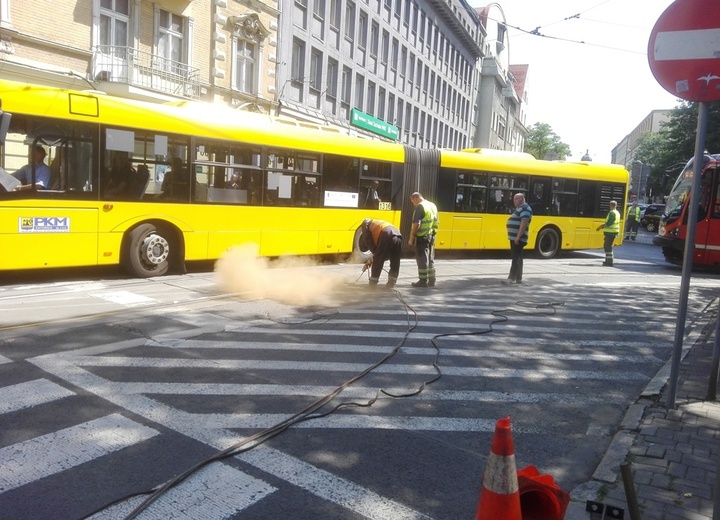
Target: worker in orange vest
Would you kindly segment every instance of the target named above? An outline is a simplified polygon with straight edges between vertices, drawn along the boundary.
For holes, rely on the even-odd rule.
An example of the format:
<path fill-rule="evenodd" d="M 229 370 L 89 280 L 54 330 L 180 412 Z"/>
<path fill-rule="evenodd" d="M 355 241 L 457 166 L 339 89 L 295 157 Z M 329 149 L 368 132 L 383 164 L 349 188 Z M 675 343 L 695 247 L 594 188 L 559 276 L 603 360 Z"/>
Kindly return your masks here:
<path fill-rule="evenodd" d="M 364 219 L 362 226 L 362 230 L 359 243 L 362 250 L 370 250 L 373 254 L 372 258 L 365 263 L 363 270 L 371 269 L 369 281 L 370 286 L 377 285 L 386 260 L 390 261 L 390 267 L 386 287 L 393 288 L 397 282 L 399 271 L 402 248 L 402 237 L 400 231 L 390 223 L 379 219 Z"/>

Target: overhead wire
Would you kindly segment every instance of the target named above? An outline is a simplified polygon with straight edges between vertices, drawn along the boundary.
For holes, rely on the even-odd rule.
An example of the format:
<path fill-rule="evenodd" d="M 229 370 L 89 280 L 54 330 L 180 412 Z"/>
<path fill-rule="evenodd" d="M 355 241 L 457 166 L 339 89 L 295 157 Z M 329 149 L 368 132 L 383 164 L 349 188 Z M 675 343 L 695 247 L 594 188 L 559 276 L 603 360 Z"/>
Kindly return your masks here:
<path fill-rule="evenodd" d="M 517 30 L 527 35 L 539 37 L 547 39 L 585 45 L 594 47 L 640 55 L 646 55 L 646 50 L 638 51 L 607 45 L 589 42 L 572 38 L 568 38 L 546 34 L 539 32 L 543 29 L 565 22 L 575 19 L 580 20 L 606 24 L 607 25 L 637 29 L 643 29 L 640 28 L 609 21 L 594 20 L 582 17 L 582 15 L 611 1 L 612 0 L 606 0 L 602 2 L 577 13 L 570 15 L 547 24 L 537 26 L 533 29 L 529 30 L 506 22 L 501 20 L 492 20 L 498 23 L 501 23 L 507 27 Z"/>

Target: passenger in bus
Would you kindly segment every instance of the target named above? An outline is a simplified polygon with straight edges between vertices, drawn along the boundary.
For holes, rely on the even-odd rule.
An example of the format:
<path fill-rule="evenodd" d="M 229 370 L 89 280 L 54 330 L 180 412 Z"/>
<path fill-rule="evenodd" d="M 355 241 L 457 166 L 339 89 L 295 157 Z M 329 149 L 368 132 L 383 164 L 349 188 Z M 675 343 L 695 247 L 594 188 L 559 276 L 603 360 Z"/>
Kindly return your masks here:
<path fill-rule="evenodd" d="M 378 194 L 379 181 L 373 180 L 367 190 L 366 198 L 364 206 L 365 208 L 374 209 L 378 209 L 381 201 Z"/>
<path fill-rule="evenodd" d="M 237 173 L 233 173 L 230 180 L 225 183 L 225 189 L 240 189 L 240 175 Z"/>
<path fill-rule="evenodd" d="M 159 200 L 187 200 L 189 196 L 189 181 L 187 172 L 180 157 L 174 157 L 171 161 L 171 168 L 165 174 L 161 187 L 161 194 L 157 195 Z"/>
<path fill-rule="evenodd" d="M 104 197 L 111 199 L 121 199 L 127 196 L 131 181 L 132 176 L 136 174 L 136 170 L 131 166 L 130 159 L 126 153 L 115 153 L 112 160 L 112 164 L 107 185 L 104 191 Z"/>
<path fill-rule="evenodd" d="M 46 189 L 50 188 L 52 176 L 51 170 L 44 162 L 46 155 L 45 149 L 38 144 L 33 151 L 33 161 L 14 172 L 12 176 L 19 180 L 21 184 L 14 189 L 17 190 L 28 190 L 34 187 L 37 189 Z M 34 165 L 35 171 L 35 185 L 32 184 L 32 171 Z"/>

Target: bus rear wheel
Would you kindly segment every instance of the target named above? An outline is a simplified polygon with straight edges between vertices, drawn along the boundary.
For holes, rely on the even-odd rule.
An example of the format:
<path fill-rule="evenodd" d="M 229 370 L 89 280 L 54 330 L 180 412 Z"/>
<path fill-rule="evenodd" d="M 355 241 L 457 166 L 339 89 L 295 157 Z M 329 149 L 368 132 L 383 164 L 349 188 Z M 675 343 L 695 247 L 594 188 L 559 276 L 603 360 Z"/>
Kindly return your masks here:
<path fill-rule="evenodd" d="M 555 228 L 551 227 L 546 227 L 539 231 L 536 240 L 536 251 L 539 256 L 546 259 L 550 259 L 555 257 L 559 253 L 561 244 L 559 231 Z"/>
<path fill-rule="evenodd" d="M 169 269 L 172 250 L 169 232 L 152 224 L 146 223 L 138 226 L 130 233 L 124 258 L 123 265 L 129 273 L 142 278 L 147 278 L 165 275 Z"/>
<path fill-rule="evenodd" d="M 358 228 L 355 233 L 353 241 L 353 245 L 351 257 L 351 261 L 354 263 L 364 263 L 373 257 L 372 252 L 368 250 L 364 250 L 360 243 L 360 237 L 362 233 L 362 228 Z"/>

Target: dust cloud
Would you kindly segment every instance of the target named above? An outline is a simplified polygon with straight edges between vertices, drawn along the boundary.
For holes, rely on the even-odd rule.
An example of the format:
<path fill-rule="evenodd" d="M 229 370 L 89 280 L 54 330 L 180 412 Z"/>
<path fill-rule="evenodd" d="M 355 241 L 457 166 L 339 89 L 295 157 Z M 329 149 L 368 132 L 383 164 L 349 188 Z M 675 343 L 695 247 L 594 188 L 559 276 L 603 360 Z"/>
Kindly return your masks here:
<path fill-rule="evenodd" d="M 244 294 L 253 298 L 276 300 L 286 304 L 302 306 L 324 303 L 336 293 L 342 291 L 342 287 L 348 283 L 338 274 L 314 268 L 316 264 L 309 259 L 294 257 L 285 257 L 272 261 L 260 256 L 257 244 L 248 244 L 233 248 L 217 261 L 215 268 L 216 281 L 224 292 Z"/>

